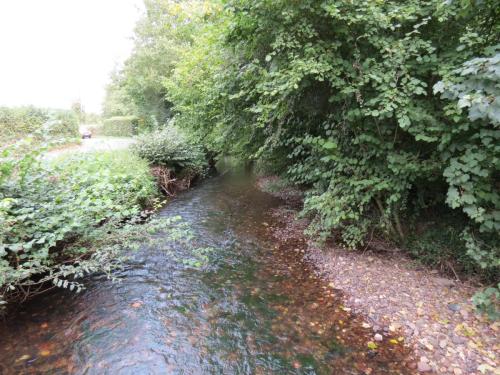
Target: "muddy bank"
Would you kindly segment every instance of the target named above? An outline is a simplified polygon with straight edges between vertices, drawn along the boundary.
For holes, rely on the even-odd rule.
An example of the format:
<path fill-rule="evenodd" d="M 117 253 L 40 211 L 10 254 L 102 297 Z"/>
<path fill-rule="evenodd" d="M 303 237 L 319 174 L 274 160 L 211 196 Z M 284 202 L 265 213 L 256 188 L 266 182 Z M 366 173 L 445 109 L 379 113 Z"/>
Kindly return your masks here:
<path fill-rule="evenodd" d="M 292 206 L 277 208 L 271 212 L 278 224 L 271 232 L 277 242 L 295 241 L 301 244 L 296 250 L 303 254 L 304 261 L 310 264 L 318 276 L 344 294 L 346 308 L 366 318 L 364 326 L 370 330 L 374 343 L 394 342 L 393 337 L 401 337 L 406 347 L 411 350 L 414 361 L 408 364 L 414 373 L 459 374 L 499 374 L 498 365 L 500 325 L 476 313 L 470 299 L 476 290 L 473 286 L 441 277 L 437 272 L 418 265 L 404 255 L 392 253 L 388 256 L 371 252 L 352 252 L 333 244 L 321 249 L 303 237 L 303 231 L 307 225 L 307 220 L 297 220 L 297 194 L 289 191 L 270 191 L 286 201 L 291 197 Z M 269 183 L 276 184 L 274 180 L 265 179 L 258 181 L 259 187 L 268 190 Z"/>

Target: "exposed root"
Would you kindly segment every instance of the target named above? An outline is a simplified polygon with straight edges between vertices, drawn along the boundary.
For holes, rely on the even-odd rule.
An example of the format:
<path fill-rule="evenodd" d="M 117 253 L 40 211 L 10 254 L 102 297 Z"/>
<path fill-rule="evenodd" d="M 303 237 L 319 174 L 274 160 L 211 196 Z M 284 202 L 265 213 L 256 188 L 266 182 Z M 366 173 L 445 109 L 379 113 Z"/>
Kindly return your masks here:
<path fill-rule="evenodd" d="M 159 189 L 163 192 L 168 196 L 171 197 L 175 196 L 177 192 L 186 190 L 190 188 L 192 182 L 196 176 L 191 174 L 187 174 L 181 178 L 177 178 L 172 170 L 166 167 L 162 166 L 155 166 L 150 169 L 152 174 L 156 179 Z"/>
<path fill-rule="evenodd" d="M 151 168 L 151 173 L 156 179 L 159 188 L 168 196 L 175 196 L 175 189 L 174 184 L 177 179 L 173 177 L 173 174 L 171 170 L 165 167 L 160 166 L 156 166 Z"/>

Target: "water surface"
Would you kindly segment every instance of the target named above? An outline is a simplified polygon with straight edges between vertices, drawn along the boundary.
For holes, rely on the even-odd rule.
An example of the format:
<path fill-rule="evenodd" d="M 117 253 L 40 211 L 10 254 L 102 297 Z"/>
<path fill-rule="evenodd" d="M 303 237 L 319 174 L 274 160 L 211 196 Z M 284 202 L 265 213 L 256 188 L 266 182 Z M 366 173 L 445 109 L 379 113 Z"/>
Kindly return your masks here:
<path fill-rule="evenodd" d="M 171 216 L 180 215 L 192 230 L 196 247 L 205 249 L 209 262 L 205 265 L 195 267 L 185 260 L 193 258 L 192 247 L 176 244 L 166 239 L 153 247 L 144 247 L 133 254 L 125 269 L 120 271 L 121 283 L 116 283 L 97 277 L 87 283 L 87 291 L 78 295 L 63 291 L 57 291 L 33 300 L 0 326 L 0 374 L 319 374 L 406 373 L 400 362 L 405 356 L 388 344 L 375 351 L 367 349 L 370 331 L 361 328 L 361 319 L 341 306 L 341 297 L 311 273 L 309 266 L 301 261 L 300 243 L 283 245 L 275 242 L 268 233 L 273 225 L 269 210 L 283 203 L 255 189 L 250 177 L 234 174 L 213 178 L 177 198 L 161 211 L 160 215 Z"/>

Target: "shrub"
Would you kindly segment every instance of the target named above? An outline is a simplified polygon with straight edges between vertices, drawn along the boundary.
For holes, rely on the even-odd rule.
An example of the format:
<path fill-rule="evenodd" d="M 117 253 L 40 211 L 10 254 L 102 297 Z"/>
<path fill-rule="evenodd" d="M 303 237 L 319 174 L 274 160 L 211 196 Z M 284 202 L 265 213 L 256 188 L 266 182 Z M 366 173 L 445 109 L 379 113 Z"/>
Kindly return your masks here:
<path fill-rule="evenodd" d="M 190 141 L 186 134 L 172 124 L 163 129 L 149 134 L 143 135 L 133 147 L 136 153 L 141 157 L 149 161 L 151 165 L 166 167 L 179 177 L 186 176 L 194 177 L 203 174 L 207 167 L 207 163 L 202 148 Z"/>
<path fill-rule="evenodd" d="M 141 57 L 155 55 L 162 46 L 177 46 L 175 66 L 158 72 L 179 125 L 199 135 L 211 150 L 272 164 L 271 170 L 286 171 L 288 179 L 309 189 L 302 212 L 312 218 L 309 233 L 316 239 L 324 239 L 335 233 L 351 249 L 367 243 L 373 235 L 403 244 L 408 239 L 410 218 L 425 212 L 445 213 L 443 219 L 456 215 L 465 220 L 457 229 L 450 221 L 443 224 L 451 229 L 443 238 L 460 232 L 461 245 L 450 251 L 441 243 L 445 258 L 459 254 L 460 263 L 476 263 L 467 268 L 481 268 L 480 275 L 497 275 L 500 268 L 499 124 L 500 118 L 498 19 L 498 0 L 389 0 L 385 1 L 315 0 L 229 0 L 204 7 L 203 17 L 190 16 L 190 22 L 182 22 L 187 13 L 182 8 L 170 24 L 180 31 L 186 23 L 191 28 L 189 42 L 180 43 L 155 17 L 153 1 L 143 26 L 146 33 L 138 33 L 137 50 L 132 59 L 149 73 L 149 65 Z M 439 251 L 428 249 L 438 236 L 438 232 L 417 238 L 423 245 L 413 247 L 415 255 L 433 264 Z M 132 70 L 124 70 L 124 82 L 143 77 Z M 140 93 L 149 93 L 144 86 Z"/>
<path fill-rule="evenodd" d="M 137 134 L 138 120 L 135 116 L 116 116 L 104 120 L 103 122 L 102 131 L 103 135 L 110 136 L 130 137 Z"/>
<path fill-rule="evenodd" d="M 33 136 L 37 140 L 54 140 L 64 138 L 78 137 L 78 120 L 76 116 L 72 111 L 62 110 L 41 109 L 30 106 L 28 107 L 20 107 L 14 108 L 0 107 L 0 141 L 6 145 L 29 135 Z"/>
<path fill-rule="evenodd" d="M 67 111 L 55 111 L 50 115 L 49 120 L 45 122 L 42 126 L 42 133 L 46 139 L 70 138 L 79 137 L 79 125 L 77 116 L 73 112 Z"/>
<path fill-rule="evenodd" d="M 494 1 L 358 1 L 300 1 L 231 0 L 220 15 L 222 28 L 214 28 L 211 17 L 206 18 L 204 30 L 194 37 L 165 85 L 183 126 L 192 126 L 207 139 L 215 139 L 218 150 L 238 154 L 249 160 L 265 160 L 284 171 L 293 182 L 309 187 L 303 213 L 313 219 L 308 233 L 322 240 L 335 232 L 352 249 L 368 241 L 372 233 L 402 243 L 408 235 L 405 225 L 409 218 L 427 208 L 438 208 L 439 212 L 462 211 L 469 217 L 469 229 L 463 233 L 462 259 L 476 262 L 487 268 L 499 268 L 499 250 L 498 139 L 498 66 L 500 62 L 497 46 L 498 27 L 490 25 L 498 11 Z M 205 60 L 218 66 L 206 66 Z M 443 39 L 443 29 L 449 37 Z"/>
<path fill-rule="evenodd" d="M 16 108 L 0 107 L 0 140 L 4 143 L 9 143 L 29 134 L 41 129 L 42 126 L 49 118 L 47 111 L 33 107 L 20 107 Z"/>
<path fill-rule="evenodd" d="M 0 166 L 0 301 L 25 297 L 40 288 L 39 281 L 55 281 L 56 285 L 66 287 L 73 284 L 68 279 L 69 275 L 78 276 L 90 270 L 105 270 L 109 265 L 105 259 L 112 261 L 112 255 L 101 252 L 92 263 L 84 262 L 90 251 L 81 242 L 79 247 L 70 246 L 76 239 L 88 237 L 102 225 L 116 225 L 125 219 L 138 214 L 143 206 L 157 193 L 146 162 L 127 152 L 93 154 L 74 156 L 48 163 L 40 160 L 35 153 L 28 153 L 17 159 L 4 152 Z"/>

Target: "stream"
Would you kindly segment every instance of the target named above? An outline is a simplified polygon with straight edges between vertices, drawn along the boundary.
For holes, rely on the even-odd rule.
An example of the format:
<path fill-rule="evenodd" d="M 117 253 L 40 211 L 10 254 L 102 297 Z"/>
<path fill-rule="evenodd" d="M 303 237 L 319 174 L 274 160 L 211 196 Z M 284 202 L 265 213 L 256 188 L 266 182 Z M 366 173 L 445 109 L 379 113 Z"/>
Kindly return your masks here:
<path fill-rule="evenodd" d="M 256 189 L 252 177 L 242 173 L 231 173 L 210 179 L 171 201 L 158 215 L 179 216 L 188 224 L 198 246 L 211 249 L 209 263 L 202 267 L 194 267 L 182 261 L 186 249 L 166 239 L 153 247 L 144 246 L 133 254 L 124 269 L 118 272 L 121 282 L 113 282 L 97 276 L 86 282 L 87 289 L 79 294 L 58 290 L 45 294 L 27 303 L 0 324 L 0 374 L 317 374 L 409 374 L 404 364 L 407 355 L 387 343 L 372 351 L 367 346 L 374 333 L 362 327 L 362 318 L 342 307 L 342 295 L 315 276 L 297 248 L 302 244 L 277 244 L 270 234 L 273 224 L 270 209 L 283 206 L 283 202 Z"/>

